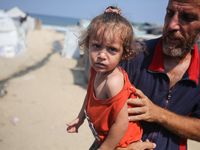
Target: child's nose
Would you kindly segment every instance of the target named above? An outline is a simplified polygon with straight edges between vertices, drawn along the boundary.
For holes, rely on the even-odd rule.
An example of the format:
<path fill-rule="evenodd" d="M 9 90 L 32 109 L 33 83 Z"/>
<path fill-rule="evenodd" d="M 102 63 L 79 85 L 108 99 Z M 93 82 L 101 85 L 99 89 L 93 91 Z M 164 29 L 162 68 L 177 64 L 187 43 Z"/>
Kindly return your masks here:
<path fill-rule="evenodd" d="M 99 53 L 99 57 L 102 59 L 105 59 L 106 57 L 106 51 L 105 50 L 101 50 Z"/>

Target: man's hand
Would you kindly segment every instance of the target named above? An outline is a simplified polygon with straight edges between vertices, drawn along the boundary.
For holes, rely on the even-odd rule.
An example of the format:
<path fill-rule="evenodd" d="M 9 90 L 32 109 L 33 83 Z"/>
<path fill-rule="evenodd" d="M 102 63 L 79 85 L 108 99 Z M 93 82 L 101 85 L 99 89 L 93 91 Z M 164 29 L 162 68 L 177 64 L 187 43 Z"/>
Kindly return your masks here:
<path fill-rule="evenodd" d="M 141 142 L 143 141 L 139 142 L 131 143 L 127 148 L 123 148 L 119 147 L 115 148 L 115 150 L 153 150 L 156 146 L 156 144 L 151 142 L 149 142 L 149 140 L 144 141 L 146 142 Z"/>
<path fill-rule="evenodd" d="M 149 100 L 147 96 L 145 96 L 141 90 L 136 89 L 136 91 L 134 94 L 139 98 L 133 99 L 129 99 L 127 102 L 128 105 L 132 105 L 137 106 L 132 108 L 128 108 L 129 117 L 129 121 L 138 121 L 143 120 L 149 122 L 154 122 L 159 124 L 168 130 L 178 135 L 183 138 L 188 139 L 197 140 L 195 141 L 200 141 L 200 130 L 199 126 L 200 122 L 200 119 L 184 116 L 179 115 L 160 107 L 156 105 Z"/>
<path fill-rule="evenodd" d="M 159 113 L 159 107 L 151 102 L 146 95 L 144 95 L 142 91 L 138 89 L 137 88 L 135 93 L 134 94 L 139 98 L 135 99 L 128 99 L 127 103 L 129 104 L 127 105 L 133 105 L 137 107 L 129 108 L 128 110 L 129 116 L 130 114 L 129 119 L 131 121 L 138 121 L 143 120 L 149 122 L 157 122 Z"/>

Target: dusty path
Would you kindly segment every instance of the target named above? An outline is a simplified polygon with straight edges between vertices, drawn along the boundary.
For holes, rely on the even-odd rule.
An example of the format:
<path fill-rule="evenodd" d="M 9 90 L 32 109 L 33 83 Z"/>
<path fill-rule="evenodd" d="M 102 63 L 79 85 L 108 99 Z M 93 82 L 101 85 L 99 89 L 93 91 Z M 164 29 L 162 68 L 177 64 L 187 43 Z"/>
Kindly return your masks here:
<path fill-rule="evenodd" d="M 7 93 L 6 95 L 0 98 L 0 149 L 3 150 L 71 150 L 88 149 L 93 140 L 93 138 L 89 130 L 86 121 L 80 129 L 79 134 L 69 134 L 65 131 L 66 127 L 65 123 L 70 121 L 76 117 L 82 104 L 83 98 L 85 95 L 87 85 L 82 74 L 81 66 L 78 59 L 70 59 L 63 57 L 61 57 L 59 53 L 52 53 L 54 48 L 52 44 L 56 41 L 63 41 L 65 35 L 52 31 L 46 30 L 32 31 L 28 35 L 29 47 L 27 52 L 15 58 L 0 58 L 0 66 L 1 70 L 0 77 L 0 81 L 6 81 L 4 84 L 4 88 Z"/>

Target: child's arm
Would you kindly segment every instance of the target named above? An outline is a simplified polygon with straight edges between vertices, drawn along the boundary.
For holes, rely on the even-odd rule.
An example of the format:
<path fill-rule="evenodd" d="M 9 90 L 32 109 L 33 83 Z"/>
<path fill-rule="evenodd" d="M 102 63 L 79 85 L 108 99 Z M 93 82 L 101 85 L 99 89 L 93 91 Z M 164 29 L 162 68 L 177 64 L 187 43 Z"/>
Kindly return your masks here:
<path fill-rule="evenodd" d="M 114 150 L 117 145 L 121 140 L 125 134 L 127 130 L 129 122 L 128 120 L 127 103 L 126 103 L 121 110 L 117 116 L 114 123 L 113 124 L 106 139 L 99 149 L 97 150 Z"/>
<path fill-rule="evenodd" d="M 128 118 L 128 114 L 127 103 L 124 104 L 124 105 L 117 116 L 110 130 L 106 139 L 99 149 L 100 150 L 113 150 L 121 140 L 125 134 L 127 130 L 129 122 Z M 124 85 L 124 80 L 123 75 L 116 75 L 109 77 L 107 80 L 107 89 L 108 97 L 112 97 L 116 95 L 120 92 Z"/>
<path fill-rule="evenodd" d="M 86 95 L 84 101 L 84 102 L 77 118 L 71 122 L 66 124 L 68 127 L 67 129 L 66 129 L 68 133 L 71 133 L 78 132 L 78 128 L 81 126 L 84 121 L 85 117 L 84 111 L 86 104 Z"/>

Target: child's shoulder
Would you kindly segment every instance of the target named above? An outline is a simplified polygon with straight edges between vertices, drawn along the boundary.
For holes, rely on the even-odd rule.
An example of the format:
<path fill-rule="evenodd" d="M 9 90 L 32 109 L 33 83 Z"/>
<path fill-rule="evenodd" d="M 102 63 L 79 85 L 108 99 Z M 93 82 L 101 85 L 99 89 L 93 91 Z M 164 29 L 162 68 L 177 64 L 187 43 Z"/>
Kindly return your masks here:
<path fill-rule="evenodd" d="M 122 69 L 117 68 L 116 67 L 114 71 L 113 69 L 113 71 L 107 78 L 106 83 L 106 87 L 109 97 L 113 97 L 114 96 L 118 93 L 120 92 L 124 85 L 124 77 Z"/>
<path fill-rule="evenodd" d="M 109 74 L 109 76 L 107 78 L 107 82 L 123 81 L 124 79 L 124 77 L 123 72 L 121 68 L 117 68 L 117 67 L 111 72 L 113 73 Z"/>

